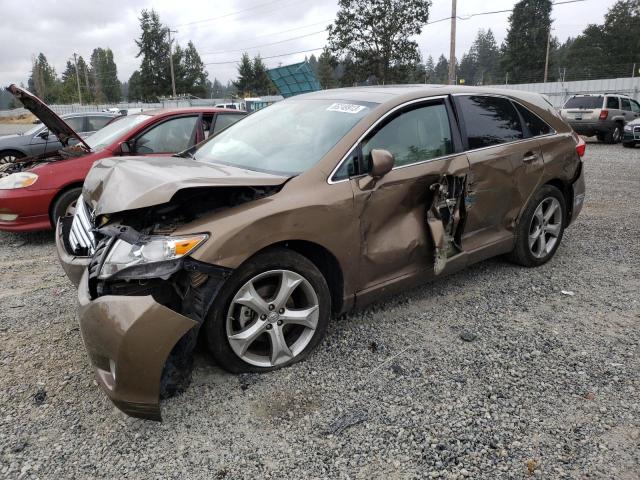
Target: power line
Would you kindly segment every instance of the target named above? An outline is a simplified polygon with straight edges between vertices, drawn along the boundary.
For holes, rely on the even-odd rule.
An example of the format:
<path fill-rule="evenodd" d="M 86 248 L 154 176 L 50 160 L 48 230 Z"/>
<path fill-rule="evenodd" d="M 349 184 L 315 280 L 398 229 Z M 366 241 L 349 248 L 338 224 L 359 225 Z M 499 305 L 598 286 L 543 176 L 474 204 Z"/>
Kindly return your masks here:
<path fill-rule="evenodd" d="M 186 26 L 208 22 L 230 17 L 230 16 L 234 16 L 239 14 L 245 12 L 258 9 L 277 3 L 284 1 L 285 0 L 271 0 L 271 1 L 243 9 L 233 12 L 218 16 L 205 19 L 188 22 L 180 24 L 172 25 L 172 27 L 177 27 Z"/>
<path fill-rule="evenodd" d="M 319 30 L 321 31 L 312 32 L 307 34 L 294 37 L 274 42 L 236 49 L 224 51 L 208 52 L 200 54 L 201 56 L 206 55 L 215 55 L 228 53 L 241 52 L 252 49 L 280 44 L 299 39 L 308 37 L 322 33 L 326 33 L 326 30 Z"/>
<path fill-rule="evenodd" d="M 293 52 L 276 55 L 261 57 L 262 61 L 263 60 L 282 57 L 296 54 L 312 52 L 325 49 L 325 46 L 321 47 Z M 233 64 L 237 64 L 239 60 L 233 60 L 235 61 L 213 62 L 204 63 L 204 65 L 214 65 Z"/>

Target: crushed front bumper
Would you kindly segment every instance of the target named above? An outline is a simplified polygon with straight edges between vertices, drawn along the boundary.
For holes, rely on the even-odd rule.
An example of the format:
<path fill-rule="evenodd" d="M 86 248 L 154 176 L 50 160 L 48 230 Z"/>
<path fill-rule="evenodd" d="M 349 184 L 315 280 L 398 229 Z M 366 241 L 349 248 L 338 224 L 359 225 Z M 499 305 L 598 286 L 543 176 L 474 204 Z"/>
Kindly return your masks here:
<path fill-rule="evenodd" d="M 68 234 L 68 228 L 65 227 L 65 222 L 69 223 L 66 227 L 70 227 L 70 222 L 72 221 L 72 217 L 66 217 L 58 220 L 56 227 L 55 237 L 57 254 L 61 265 L 67 276 L 76 287 L 79 285 L 82 275 L 87 268 L 91 260 L 91 257 L 81 257 L 68 253 L 64 241 L 64 236 Z"/>
<path fill-rule="evenodd" d="M 88 288 L 88 274 L 85 270 L 80 281 L 78 292 L 80 330 L 98 382 L 107 395 L 119 409 L 131 416 L 161 421 L 159 397 L 162 372 L 167 358 L 173 347 L 198 322 L 177 313 L 158 303 L 150 296 L 103 296 L 91 301 Z"/>

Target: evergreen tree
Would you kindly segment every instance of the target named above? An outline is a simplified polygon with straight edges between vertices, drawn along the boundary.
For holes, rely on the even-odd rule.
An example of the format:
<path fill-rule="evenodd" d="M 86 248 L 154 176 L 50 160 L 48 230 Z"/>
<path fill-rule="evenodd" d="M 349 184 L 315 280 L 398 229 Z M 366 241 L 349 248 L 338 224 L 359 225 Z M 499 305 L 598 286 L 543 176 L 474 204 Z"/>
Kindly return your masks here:
<path fill-rule="evenodd" d="M 317 72 L 316 76 L 323 89 L 328 89 L 336 87 L 336 81 L 334 75 L 335 59 L 327 48 L 325 48 L 317 61 Z"/>
<path fill-rule="evenodd" d="M 253 95 L 261 96 L 262 95 L 268 95 L 274 92 L 275 89 L 267 73 L 267 68 L 259 55 L 254 58 L 252 67 L 253 77 L 253 85 L 251 90 Z"/>
<path fill-rule="evenodd" d="M 503 48 L 503 56 L 501 62 L 502 70 L 509 75 L 510 82 L 516 83 L 537 82 L 543 80 L 544 74 L 547 40 L 551 25 L 552 0 L 521 0 L 515 5 L 512 13 L 509 18 L 509 27 Z"/>
<path fill-rule="evenodd" d="M 238 68 L 238 78 L 233 83 L 238 92 L 242 96 L 251 96 L 252 89 L 254 85 L 254 79 L 253 64 L 247 52 L 242 55 Z"/>
<path fill-rule="evenodd" d="M 433 58 L 430 54 L 425 63 L 425 71 L 426 83 L 435 83 L 435 66 Z"/>
<path fill-rule="evenodd" d="M 316 54 L 312 54 L 309 58 L 308 60 L 307 60 L 305 56 L 305 61 L 308 61 L 309 64 L 312 71 L 317 77 L 318 73 L 318 60 L 315 55 Z"/>
<path fill-rule="evenodd" d="M 127 98 L 129 102 L 137 102 L 145 100 L 144 94 L 141 75 L 140 71 L 136 69 L 131 76 L 128 82 L 128 93 Z"/>
<path fill-rule="evenodd" d="M 434 83 L 439 84 L 447 84 L 449 76 L 449 62 L 444 55 L 440 55 L 437 63 L 434 69 Z"/>
<path fill-rule="evenodd" d="M 142 58 L 139 70 L 140 80 L 140 94 L 143 100 L 155 100 L 162 95 L 170 95 L 172 92 L 169 60 L 170 44 L 169 46 L 167 27 L 162 24 L 157 13 L 153 9 L 141 11 L 140 24 L 142 32 L 140 38 L 135 42 L 139 49 L 137 56 Z"/>
<path fill-rule="evenodd" d="M 95 48 L 90 58 L 90 72 L 89 76 L 91 83 L 91 90 L 94 102 L 98 103 L 109 102 L 116 102 L 120 100 L 121 88 L 117 75 L 117 69 L 111 49 Z"/>
<path fill-rule="evenodd" d="M 410 38 L 420 34 L 428 19 L 430 0 L 338 0 L 339 9 L 335 22 L 328 29 L 330 50 L 337 55 L 351 55 L 357 64 L 365 70 L 367 77 L 374 75 L 379 83 L 386 83 L 396 80 L 398 76 L 395 70 L 400 66 L 413 65 L 421 62 L 417 43 Z"/>
<path fill-rule="evenodd" d="M 31 76 L 28 81 L 28 89 L 47 103 L 55 103 L 58 99 L 59 88 L 55 70 L 48 62 L 47 58 L 42 52 L 33 61 Z"/>
<path fill-rule="evenodd" d="M 185 93 L 189 93 L 195 96 L 202 97 L 206 96 L 207 90 L 207 80 L 208 74 L 205 70 L 204 64 L 192 41 L 188 41 L 187 47 L 184 51 L 184 79 L 185 87 L 183 91 Z"/>

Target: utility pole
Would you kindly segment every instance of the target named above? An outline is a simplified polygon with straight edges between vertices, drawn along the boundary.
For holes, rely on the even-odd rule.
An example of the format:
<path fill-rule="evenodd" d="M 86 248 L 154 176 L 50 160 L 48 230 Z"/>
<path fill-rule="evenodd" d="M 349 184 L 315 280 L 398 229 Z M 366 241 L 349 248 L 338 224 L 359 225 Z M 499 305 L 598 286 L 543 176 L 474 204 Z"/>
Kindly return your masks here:
<path fill-rule="evenodd" d="M 80 80 L 77 62 L 77 54 L 73 53 L 74 62 L 76 74 L 78 92 L 79 102 L 80 105 L 82 105 L 82 101 L 81 90 Z"/>
<path fill-rule="evenodd" d="M 170 28 L 167 28 L 169 43 L 169 57 L 171 77 L 173 97 L 176 98 L 175 76 L 174 71 L 173 56 L 172 52 L 173 50 L 172 46 L 171 33 L 177 33 L 176 29 L 172 31 Z"/>
<path fill-rule="evenodd" d="M 452 0 L 451 27 L 450 49 L 449 68 L 449 84 L 455 84 L 455 72 L 456 62 L 455 55 L 456 33 L 456 12 L 457 0 Z"/>
<path fill-rule="evenodd" d="M 550 48 L 551 32 L 552 30 L 550 25 L 549 29 L 547 43 L 546 49 L 545 66 L 544 75 L 544 79 L 543 83 L 547 83 L 548 71 L 549 58 Z"/>

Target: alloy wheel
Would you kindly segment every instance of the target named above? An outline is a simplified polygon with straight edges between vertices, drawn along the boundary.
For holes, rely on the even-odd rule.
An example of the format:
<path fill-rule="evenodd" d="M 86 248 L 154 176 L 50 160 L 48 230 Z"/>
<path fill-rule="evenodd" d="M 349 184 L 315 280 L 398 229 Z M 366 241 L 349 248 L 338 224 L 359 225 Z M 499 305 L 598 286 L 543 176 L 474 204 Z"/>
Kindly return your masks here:
<path fill-rule="evenodd" d="M 553 197 L 547 197 L 537 207 L 532 218 L 529 230 L 529 248 L 532 255 L 539 259 L 543 258 L 550 254 L 556 246 L 560 234 L 562 230 L 563 215 L 562 208 L 559 201 Z"/>
<path fill-rule="evenodd" d="M 317 294 L 308 280 L 296 272 L 289 270 L 271 270 L 254 276 L 240 288 L 231 301 L 227 314 L 226 331 L 229 344 L 234 353 L 244 361 L 252 365 L 263 367 L 271 367 L 281 365 L 288 362 L 304 351 L 313 338 L 319 320 L 319 303 Z"/>
<path fill-rule="evenodd" d="M 5 155 L 0 157 L 0 164 L 11 163 L 15 161 L 18 157 L 14 155 L 8 154 L 10 155 Z"/>

